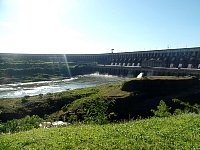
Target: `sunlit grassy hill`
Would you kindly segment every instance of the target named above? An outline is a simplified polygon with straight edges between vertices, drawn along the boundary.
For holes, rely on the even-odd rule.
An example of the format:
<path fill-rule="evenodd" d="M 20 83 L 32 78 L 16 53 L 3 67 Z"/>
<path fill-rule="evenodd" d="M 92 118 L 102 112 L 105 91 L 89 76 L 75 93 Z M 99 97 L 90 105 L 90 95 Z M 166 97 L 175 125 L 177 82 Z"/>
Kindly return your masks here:
<path fill-rule="evenodd" d="M 66 127 L 59 128 L 39 129 L 35 129 L 28 131 L 9 135 L 9 134 L 0 135 L 0 149 L 8 149 L 12 150 L 23 149 L 183 149 L 187 150 L 192 149 L 200 149 L 200 115 L 194 114 L 183 114 L 185 115 L 174 116 L 167 118 L 154 118 L 136 121 L 132 121 L 128 122 L 115 124 L 97 125 L 81 125 L 70 125 Z"/>
<path fill-rule="evenodd" d="M 195 78 L 178 78 L 167 81 L 159 78 L 153 79 L 147 77 L 142 79 L 132 79 L 123 83 L 109 85 L 105 85 L 94 87 L 52 94 L 41 95 L 30 97 L 15 99 L 5 99 L 0 102 L 0 119 L 11 119 L 8 117 L 19 117 L 19 115 L 40 115 L 45 119 L 49 119 L 44 116 L 49 113 L 51 119 L 55 120 L 62 119 L 72 124 L 65 127 L 44 129 L 42 128 L 38 129 L 31 127 L 34 125 L 29 122 L 35 121 L 30 116 L 20 121 L 15 120 L 0 124 L 2 131 L 0 135 L 0 149 L 4 150 L 9 149 L 11 150 L 16 149 L 187 149 L 200 149 L 200 112 L 199 99 L 200 91 L 199 80 Z M 153 111 L 155 116 L 165 116 L 167 110 L 170 117 L 160 118 L 152 118 L 148 119 L 152 114 Z M 127 121 L 139 117 L 146 117 L 146 119 Z M 172 98 L 179 98 L 184 101 L 172 101 Z M 157 110 L 151 111 L 159 104 L 163 105 L 159 105 Z M 176 113 L 181 115 L 174 116 Z M 166 90 L 171 88 L 174 90 Z M 163 99 L 162 103 L 158 103 Z M 195 112 L 196 114 L 188 112 Z M 164 101 L 167 105 L 166 107 Z M 4 128 L 6 129 L 4 133 Z"/>

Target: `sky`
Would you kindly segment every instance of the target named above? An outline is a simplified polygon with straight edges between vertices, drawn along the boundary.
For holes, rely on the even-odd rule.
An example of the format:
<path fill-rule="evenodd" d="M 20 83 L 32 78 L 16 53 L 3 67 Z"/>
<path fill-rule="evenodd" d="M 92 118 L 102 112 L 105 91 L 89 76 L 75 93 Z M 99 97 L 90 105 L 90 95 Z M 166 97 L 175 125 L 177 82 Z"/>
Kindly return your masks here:
<path fill-rule="evenodd" d="M 65 54 L 87 54 L 110 53 L 112 48 L 116 52 L 127 52 L 149 50 L 155 50 L 172 48 L 196 47 L 200 46 L 200 8 L 199 10 L 200 0 L 0 0 L 0 53 L 41 53 L 46 54 L 50 53 Z"/>

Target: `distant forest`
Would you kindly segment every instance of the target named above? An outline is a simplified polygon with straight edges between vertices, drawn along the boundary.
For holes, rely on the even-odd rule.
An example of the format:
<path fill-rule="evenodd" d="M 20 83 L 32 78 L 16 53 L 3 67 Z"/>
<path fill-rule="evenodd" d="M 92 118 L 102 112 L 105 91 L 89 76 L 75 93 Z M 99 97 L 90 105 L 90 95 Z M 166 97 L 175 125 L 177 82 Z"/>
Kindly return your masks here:
<path fill-rule="evenodd" d="M 60 78 L 64 78 L 80 74 L 84 74 L 87 69 L 82 69 L 86 67 L 84 66 L 78 65 L 72 62 L 66 62 L 64 56 L 62 55 L 33 55 L 7 54 L 1 54 L 0 57 L 0 83 L 6 83 L 21 82 L 40 81 L 56 79 Z"/>

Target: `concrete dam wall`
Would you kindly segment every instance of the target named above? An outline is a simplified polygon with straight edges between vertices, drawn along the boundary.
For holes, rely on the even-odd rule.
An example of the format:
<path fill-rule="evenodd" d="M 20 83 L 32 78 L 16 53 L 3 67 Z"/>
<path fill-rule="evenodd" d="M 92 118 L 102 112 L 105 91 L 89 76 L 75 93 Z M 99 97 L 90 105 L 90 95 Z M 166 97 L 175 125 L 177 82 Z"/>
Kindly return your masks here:
<path fill-rule="evenodd" d="M 29 60 L 35 61 L 39 60 L 54 62 L 73 62 L 79 65 L 88 65 L 88 69 L 90 68 L 94 71 L 98 71 L 101 73 L 107 73 L 116 75 L 131 76 L 135 76 L 141 72 L 143 72 L 147 75 L 191 75 L 200 76 L 200 47 L 196 47 L 192 48 L 187 48 L 171 49 L 157 50 L 141 51 L 118 53 L 92 54 L 11 54 L 0 54 L 0 61 L 8 57 L 12 57 L 14 59 L 19 60 L 23 59 L 24 60 Z"/>

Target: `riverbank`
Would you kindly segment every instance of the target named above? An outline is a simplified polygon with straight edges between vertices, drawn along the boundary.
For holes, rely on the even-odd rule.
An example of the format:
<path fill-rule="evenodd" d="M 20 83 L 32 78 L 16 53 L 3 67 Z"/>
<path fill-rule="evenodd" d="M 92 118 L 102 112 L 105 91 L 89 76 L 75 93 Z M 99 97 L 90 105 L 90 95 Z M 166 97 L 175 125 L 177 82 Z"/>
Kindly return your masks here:
<path fill-rule="evenodd" d="M 159 104 L 160 100 L 164 100 L 166 104 L 173 108 L 170 110 L 172 111 L 181 106 L 171 100 L 175 98 L 194 104 L 196 103 L 199 104 L 200 91 L 199 80 L 196 78 L 189 77 L 179 78 L 175 77 L 173 78 L 167 77 L 163 78 L 157 77 L 152 78 L 148 77 L 149 78 L 135 79 L 131 79 L 123 83 L 119 83 L 88 88 L 62 92 L 56 93 L 51 93 L 44 95 L 41 94 L 36 96 L 31 97 L 27 96 L 22 98 L 0 100 L 0 111 L 1 109 L 0 119 L 4 122 L 12 119 L 25 117 L 27 115 L 37 115 L 43 118 L 48 115 L 53 120 L 62 120 L 70 122 L 79 121 L 94 122 L 99 119 L 99 123 L 109 122 L 111 121 L 128 119 L 140 117 L 148 117 L 153 115 L 150 109 L 154 109 Z"/>
<path fill-rule="evenodd" d="M 127 80 L 124 78 L 114 76 L 104 75 L 100 75 L 97 73 L 93 73 L 95 74 L 80 75 L 73 78 L 67 79 L 69 78 L 54 80 L 50 81 L 30 82 L 24 83 L 4 84 L 0 85 L 0 99 L 3 98 L 20 98 L 26 96 L 32 96 L 41 94 L 54 93 L 81 88 L 91 87 L 99 85 L 111 83 L 121 81 Z"/>

